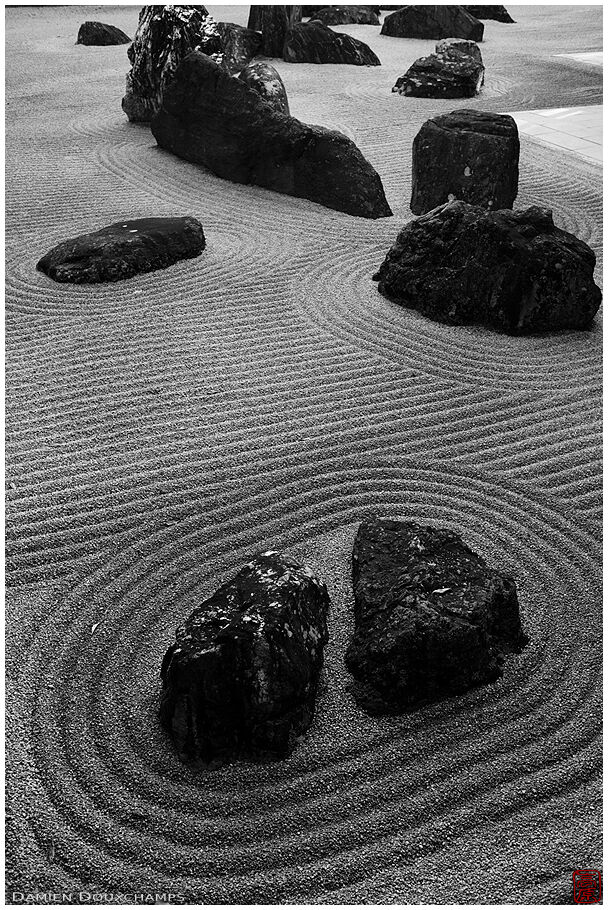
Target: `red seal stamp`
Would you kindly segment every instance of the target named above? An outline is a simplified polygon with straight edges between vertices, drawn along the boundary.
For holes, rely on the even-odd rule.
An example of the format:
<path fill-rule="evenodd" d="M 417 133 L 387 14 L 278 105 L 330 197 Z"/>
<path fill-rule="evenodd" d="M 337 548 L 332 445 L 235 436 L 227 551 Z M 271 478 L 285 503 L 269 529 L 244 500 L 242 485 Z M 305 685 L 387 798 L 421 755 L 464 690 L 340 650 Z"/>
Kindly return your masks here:
<path fill-rule="evenodd" d="M 573 872 L 573 898 L 575 903 L 580 904 L 592 904 L 599 903 L 601 899 L 601 874 L 599 870 L 593 869 L 578 869 Z"/>

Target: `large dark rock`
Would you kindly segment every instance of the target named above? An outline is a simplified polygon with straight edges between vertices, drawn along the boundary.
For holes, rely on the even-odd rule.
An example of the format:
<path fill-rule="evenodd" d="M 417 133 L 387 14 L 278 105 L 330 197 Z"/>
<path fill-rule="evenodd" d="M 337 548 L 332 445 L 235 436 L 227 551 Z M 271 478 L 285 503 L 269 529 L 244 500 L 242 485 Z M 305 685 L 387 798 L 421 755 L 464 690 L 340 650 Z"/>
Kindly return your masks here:
<path fill-rule="evenodd" d="M 381 34 L 389 36 L 407 38 L 422 38 L 437 39 L 449 37 L 455 37 L 464 38 L 476 41 L 483 41 L 484 25 L 472 16 L 461 6 L 427 5 L 429 6 L 406 6 L 389 15 L 385 19 L 382 27 Z"/>
<path fill-rule="evenodd" d="M 338 9 L 347 11 L 352 9 L 365 10 L 369 11 L 377 16 L 380 14 L 381 6 L 367 6 L 349 7 L 330 6 L 324 5 L 326 6 L 302 6 L 302 16 L 307 17 L 316 18 L 321 11 L 329 9 L 334 10 Z"/>
<path fill-rule="evenodd" d="M 80 26 L 76 44 L 80 44 L 88 46 L 106 46 L 127 44 L 131 42 L 131 38 L 118 28 L 114 26 L 94 21 L 86 21 Z"/>
<path fill-rule="evenodd" d="M 302 6 L 278 6 L 251 5 L 248 23 L 248 28 L 261 32 L 263 37 L 262 52 L 267 57 L 282 57 L 286 35 L 291 27 L 297 22 L 301 20 L 302 14 Z"/>
<path fill-rule="evenodd" d="M 327 619 L 330 603 L 325 585 L 318 581 L 311 570 L 274 552 L 260 554 L 198 607 L 177 631 L 176 640 L 164 657 L 161 672 L 163 687 L 160 710 L 161 722 L 170 733 L 182 761 L 220 763 L 242 758 L 251 759 L 286 758 L 312 721 L 325 644 L 328 640 Z"/>
<path fill-rule="evenodd" d="M 345 34 L 336 32 L 320 22 L 315 20 L 306 23 L 302 22 L 296 24 L 287 34 L 283 52 L 284 60 L 291 63 L 337 64 L 376 66 L 380 65 L 380 61 L 374 52 L 364 43 Z"/>
<path fill-rule="evenodd" d="M 355 633 L 346 655 L 347 666 L 361 684 L 358 694 L 365 707 L 376 712 L 408 710 L 424 703 L 465 692 L 468 688 L 492 681 L 501 675 L 505 653 L 520 650 L 526 642 L 521 627 L 516 589 L 513 579 L 490 568 L 482 558 L 463 543 L 459 535 L 449 530 L 421 526 L 413 522 L 373 519 L 362 522 L 356 537 L 353 553 L 353 570 Z"/>
<path fill-rule="evenodd" d="M 478 63 L 483 64 L 481 50 L 476 42 L 469 40 L 457 38 L 446 38 L 441 40 L 436 44 L 435 51 L 437 55 L 449 57 L 451 58 L 465 56 L 471 57 Z"/>
<path fill-rule="evenodd" d="M 255 62 L 250 64 L 241 71 L 238 78 L 243 81 L 250 88 L 257 92 L 259 96 L 277 112 L 289 115 L 289 105 L 285 87 L 277 70 L 269 64 L 262 62 Z"/>
<path fill-rule="evenodd" d="M 446 55 L 432 54 L 426 57 L 417 58 L 403 76 L 399 77 L 392 91 L 406 96 L 428 98 L 470 98 L 478 93 L 484 81 L 484 66 L 470 56 L 455 54 Z"/>
<path fill-rule="evenodd" d="M 464 5 L 464 9 L 472 16 L 480 20 L 494 20 L 505 23 L 514 23 L 514 21 L 504 6 L 500 5 Z"/>
<path fill-rule="evenodd" d="M 448 201 L 450 196 L 477 205 L 494 209 L 512 208 L 518 190 L 519 139 L 517 125 L 511 116 L 475 110 L 462 109 L 434 117 L 424 123 L 413 142 L 411 210 L 417 214 L 423 214 Z"/>
<path fill-rule="evenodd" d="M 37 262 L 37 268 L 57 282 L 78 283 L 95 283 L 129 278 L 137 274 L 167 267 L 181 259 L 197 257 L 205 249 L 205 238 L 201 224 L 192 217 L 149 218 L 119 222 L 94 232 L 81 235 L 58 244 Z"/>
<path fill-rule="evenodd" d="M 126 93 L 122 101 L 122 106 L 130 121 L 149 122 L 159 108 L 164 89 L 172 79 L 180 62 L 198 46 L 207 54 L 221 53 L 222 43 L 215 21 L 210 18 L 204 6 L 144 6 L 140 12 L 138 26 L 133 43 L 127 51 L 132 67 L 126 78 Z"/>
<path fill-rule="evenodd" d="M 330 6 L 319 9 L 314 18 L 328 26 L 332 26 L 346 24 L 363 24 L 379 26 L 380 22 L 377 14 L 372 7 L 366 6 Z"/>
<path fill-rule="evenodd" d="M 217 27 L 221 40 L 221 59 L 219 56 L 214 58 L 219 63 L 231 74 L 238 74 L 256 56 L 262 52 L 262 35 L 258 32 L 232 23 L 218 22 Z"/>
<path fill-rule="evenodd" d="M 239 183 L 254 184 L 280 192 L 309 199 L 333 209 L 368 218 L 384 217 L 391 214 L 379 176 L 350 139 L 339 132 L 316 126 L 308 126 L 291 117 L 273 111 L 265 101 L 243 81 L 230 77 L 207 56 L 195 51 L 182 62 L 164 96 L 161 109 L 150 125 L 159 145 L 190 161 L 204 165 L 219 176 Z"/>
<path fill-rule="evenodd" d="M 390 299 L 407 307 L 416 309 L 431 319 L 448 324 L 482 324 L 513 334 L 588 328 L 601 304 L 601 290 L 594 284 L 593 274 L 596 258 L 589 246 L 574 236 L 554 226 L 551 211 L 534 207 L 519 211 L 489 211 L 456 199 L 420 217 L 403 228 L 374 278 L 379 281 L 379 291 Z"/>

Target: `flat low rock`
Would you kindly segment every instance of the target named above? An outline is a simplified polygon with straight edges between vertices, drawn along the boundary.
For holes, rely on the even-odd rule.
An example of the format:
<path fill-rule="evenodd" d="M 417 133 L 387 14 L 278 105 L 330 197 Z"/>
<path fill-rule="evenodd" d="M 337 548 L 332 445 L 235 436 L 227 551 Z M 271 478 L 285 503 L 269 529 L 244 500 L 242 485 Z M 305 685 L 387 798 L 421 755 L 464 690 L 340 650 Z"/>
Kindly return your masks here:
<path fill-rule="evenodd" d="M 362 24 L 380 26 L 378 15 L 372 6 L 328 6 L 318 10 L 313 17 L 328 26 L 348 24 Z"/>
<path fill-rule="evenodd" d="M 461 6 L 434 5 L 422 6 L 406 6 L 386 16 L 382 27 L 381 34 L 394 37 L 436 39 L 455 37 L 478 41 L 483 41 L 484 26 L 480 21 L 472 16 Z"/>
<path fill-rule="evenodd" d="M 345 34 L 336 32 L 321 22 L 311 21 L 296 23 L 287 34 L 283 51 L 283 59 L 290 63 L 337 64 L 346 64 L 362 66 L 380 66 L 380 61 L 376 54 L 365 43 Z"/>
<path fill-rule="evenodd" d="M 120 29 L 114 26 L 95 21 L 86 21 L 80 26 L 76 43 L 87 46 L 106 46 L 128 44 L 131 42 L 131 38 Z"/>
<path fill-rule="evenodd" d="M 392 215 L 379 176 L 350 139 L 337 131 L 304 124 L 293 118 L 272 110 L 257 92 L 247 86 L 244 81 L 230 77 L 206 55 L 195 51 L 183 61 L 164 95 L 161 109 L 152 122 L 151 129 L 159 145 L 185 159 L 205 166 L 219 176 L 239 183 L 253 184 L 294 196 L 306 198 L 330 208 L 362 217 L 377 218 Z"/>
<path fill-rule="evenodd" d="M 458 200 L 454 200 L 416 219 L 401 230 L 374 279 L 383 295 L 436 321 L 452 325 L 481 324 L 513 335 L 589 328 L 601 303 L 601 292 L 594 282 L 595 254 L 585 242 L 554 226 L 551 211 L 534 206 L 520 211 L 490 211 Z"/>
<path fill-rule="evenodd" d="M 405 96 L 428 98 L 472 98 L 479 92 L 484 80 L 484 66 L 472 57 L 465 55 L 447 55 L 432 54 L 426 57 L 417 58 L 403 76 L 399 77 L 392 91 Z"/>
<path fill-rule="evenodd" d="M 57 282 L 82 284 L 116 281 L 132 277 L 137 274 L 167 267 L 182 259 L 197 257 L 205 249 L 205 239 L 202 225 L 194 218 L 187 216 L 176 218 L 150 218 L 121 221 L 94 232 L 81 235 L 62 242 L 49 251 L 37 264 L 37 268 Z"/>
<path fill-rule="evenodd" d="M 436 44 L 435 51 L 436 55 L 451 57 L 461 57 L 459 56 L 471 57 L 478 63 L 483 65 L 482 55 L 478 44 L 474 41 L 458 38 L 449 37 L 441 40 Z"/>
<path fill-rule="evenodd" d="M 492 681 L 502 675 L 505 654 L 520 650 L 526 642 L 521 626 L 516 586 L 512 578 L 489 567 L 482 557 L 471 550 L 454 531 L 376 517 L 360 524 L 354 544 L 352 569 L 354 593 L 355 632 L 346 654 L 346 665 L 359 683 L 356 693 L 363 706 L 375 713 L 406 711 Z"/>
<path fill-rule="evenodd" d="M 160 717 L 183 761 L 211 765 L 239 759 L 259 760 L 287 758 L 313 718 L 325 644 L 328 640 L 327 618 L 330 606 L 327 590 L 310 569 L 271 551 L 257 556 L 196 609 L 176 633 L 176 641 L 167 651 L 161 668 L 162 686 Z"/>
<path fill-rule="evenodd" d="M 480 20 L 493 20 L 504 23 L 514 23 L 514 21 L 504 6 L 491 4 L 493 5 L 465 5 L 464 8 L 470 15 Z"/>
<path fill-rule="evenodd" d="M 264 62 L 252 62 L 241 71 L 238 78 L 255 91 L 274 111 L 289 115 L 289 107 L 287 95 L 284 84 L 277 70 L 269 64 Z"/>
<path fill-rule="evenodd" d="M 412 185 L 411 210 L 416 214 L 423 214 L 455 198 L 477 205 L 493 209 L 511 208 L 517 196 L 518 186 L 520 144 L 516 122 L 511 116 L 464 108 L 434 117 L 424 123 L 414 140 L 412 151 Z"/>

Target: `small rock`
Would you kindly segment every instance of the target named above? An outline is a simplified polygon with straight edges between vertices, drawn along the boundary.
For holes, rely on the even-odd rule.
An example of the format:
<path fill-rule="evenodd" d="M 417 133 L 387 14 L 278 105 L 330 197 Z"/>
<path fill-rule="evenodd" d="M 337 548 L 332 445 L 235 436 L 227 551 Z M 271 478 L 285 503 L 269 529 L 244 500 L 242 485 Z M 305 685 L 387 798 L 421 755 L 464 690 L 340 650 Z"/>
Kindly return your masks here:
<path fill-rule="evenodd" d="M 481 50 L 475 41 L 451 37 L 443 39 L 436 44 L 435 53 L 440 56 L 450 57 L 464 56 L 471 57 L 478 63 L 483 65 Z"/>
<path fill-rule="evenodd" d="M 483 41 L 484 26 L 480 21 L 469 14 L 462 6 L 435 5 L 419 6 L 406 6 L 387 16 L 382 27 L 381 34 L 394 37 L 434 39 L 456 37 L 479 41 Z"/>
<path fill-rule="evenodd" d="M 86 21 L 80 26 L 76 44 L 81 44 L 87 46 L 104 46 L 128 44 L 131 42 L 131 38 L 118 28 L 114 26 L 94 21 Z"/>
<path fill-rule="evenodd" d="M 479 92 L 484 80 L 484 66 L 470 56 L 456 54 L 446 55 L 433 54 L 415 60 L 406 73 L 398 79 L 392 91 L 407 96 L 429 98 L 467 98 L 475 96 Z"/>
<path fill-rule="evenodd" d="M 286 90 L 282 80 L 276 69 L 269 64 L 261 62 L 254 62 L 245 67 L 240 73 L 238 78 L 259 94 L 262 99 L 276 111 L 289 115 L 289 107 Z"/>
<path fill-rule="evenodd" d="M 300 22 L 293 26 L 287 34 L 283 51 L 283 59 L 290 63 L 345 64 L 364 66 L 380 66 L 380 60 L 372 50 L 363 42 L 342 33 L 336 32 L 322 23 L 314 20 L 306 23 Z"/>
<path fill-rule="evenodd" d="M 181 760 L 218 764 L 240 758 L 256 760 L 286 758 L 312 721 L 325 644 L 328 640 L 327 619 L 330 603 L 326 588 L 309 569 L 272 551 L 258 555 L 192 613 L 183 627 L 177 630 L 175 642 L 166 653 L 161 670 L 163 685 L 160 712 L 161 722 L 171 735 Z"/>
<path fill-rule="evenodd" d="M 175 218 L 149 218 L 118 222 L 95 232 L 84 234 L 58 244 L 37 262 L 37 268 L 57 282 L 78 283 L 93 283 L 122 280 L 138 274 L 167 267 L 181 259 L 198 256 L 205 249 L 205 237 L 200 222 L 191 217 Z"/>
<path fill-rule="evenodd" d="M 521 650 L 526 641 L 521 628 L 516 587 L 511 578 L 492 569 L 452 531 L 419 525 L 413 522 L 377 518 L 363 522 L 358 530 L 353 551 L 353 581 L 355 601 L 355 632 L 346 654 L 347 667 L 362 685 L 356 693 L 364 706 L 373 712 L 409 710 L 427 702 L 462 693 L 472 687 L 493 681 L 501 675 L 505 653 Z"/>
<path fill-rule="evenodd" d="M 439 322 L 450 324 L 483 324 L 511 334 L 523 334 L 589 327 L 601 303 L 601 293 L 593 278 L 596 256 L 588 245 L 571 234 L 554 227 L 551 210 L 534 207 L 519 211 L 490 211 L 458 200 L 454 200 L 425 214 L 402 229 L 373 280 L 379 280 L 379 291 L 388 298 Z"/>
<path fill-rule="evenodd" d="M 504 6 L 491 4 L 493 5 L 465 5 L 464 8 L 470 15 L 480 20 L 495 20 L 504 23 L 514 23 L 514 21 Z"/>

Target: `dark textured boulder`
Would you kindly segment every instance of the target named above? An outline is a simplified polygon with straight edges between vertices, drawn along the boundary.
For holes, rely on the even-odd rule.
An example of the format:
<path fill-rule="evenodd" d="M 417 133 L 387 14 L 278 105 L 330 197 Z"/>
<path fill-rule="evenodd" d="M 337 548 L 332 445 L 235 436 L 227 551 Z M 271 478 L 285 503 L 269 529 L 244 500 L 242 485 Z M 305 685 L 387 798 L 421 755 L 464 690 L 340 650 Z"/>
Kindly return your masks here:
<path fill-rule="evenodd" d="M 470 56 L 454 54 L 449 56 L 433 54 L 419 59 L 418 57 L 403 76 L 399 77 L 392 91 L 406 96 L 428 98 L 470 98 L 478 93 L 484 81 L 484 66 Z"/>
<path fill-rule="evenodd" d="M 260 554 L 198 607 L 176 633 L 176 642 L 166 651 L 161 670 L 163 687 L 160 710 L 161 722 L 171 735 L 181 760 L 209 764 L 241 759 L 275 759 L 287 757 L 312 721 L 325 644 L 328 640 L 327 619 L 330 603 L 326 588 L 309 569 L 273 552 Z"/>
<path fill-rule="evenodd" d="M 436 39 L 451 37 L 465 38 L 475 41 L 483 41 L 484 25 L 472 16 L 461 6 L 427 5 L 429 6 L 406 6 L 389 15 L 385 19 L 382 27 L 381 34 L 394 37 Z"/>
<path fill-rule="evenodd" d="M 516 588 L 511 578 L 492 569 L 452 531 L 421 526 L 413 522 L 370 518 L 359 527 L 353 550 L 353 570 L 355 633 L 346 654 L 346 665 L 361 684 L 357 693 L 365 708 L 376 712 L 409 710 L 419 705 L 464 692 L 469 688 L 493 681 L 501 675 L 505 653 L 519 651 L 526 642 L 521 626 Z"/>
<path fill-rule="evenodd" d="M 435 51 L 437 55 L 449 57 L 455 57 L 466 56 L 471 57 L 480 64 L 483 64 L 481 50 L 476 42 L 464 39 L 456 38 L 444 38 L 436 44 Z"/>
<path fill-rule="evenodd" d="M 207 54 L 221 53 L 222 43 L 216 24 L 203 6 L 144 6 L 140 12 L 138 26 L 133 43 L 127 51 L 132 67 L 126 78 L 126 93 L 122 101 L 122 107 L 131 122 L 149 122 L 158 109 L 166 85 L 171 81 L 180 62 L 198 46 Z"/>
<path fill-rule="evenodd" d="M 364 43 L 345 34 L 336 32 L 322 23 L 315 20 L 307 23 L 297 23 L 287 34 L 283 52 L 284 61 L 292 63 L 343 64 L 374 66 L 380 65 L 380 61 L 374 52 Z"/>
<path fill-rule="evenodd" d="M 372 7 L 366 6 L 330 6 L 319 9 L 314 18 L 320 21 L 327 26 L 332 26 L 346 24 L 363 24 L 379 26 L 380 22 L 377 14 Z"/>
<path fill-rule="evenodd" d="M 352 7 L 348 6 L 344 7 L 334 6 L 302 6 L 302 16 L 307 17 L 316 18 L 319 13 L 323 10 L 332 9 L 348 10 L 355 9 L 369 11 L 377 16 L 380 14 L 381 8 L 380 6 L 364 6 Z M 369 23 L 373 25 L 377 23 Z"/>
<path fill-rule="evenodd" d="M 519 211 L 489 211 L 456 199 L 420 217 L 403 228 L 374 278 L 379 281 L 379 291 L 393 301 L 417 310 L 431 319 L 448 324 L 481 324 L 513 334 L 589 328 L 601 302 L 601 292 L 594 282 L 595 254 L 585 242 L 554 226 L 551 211 L 535 207 Z"/>
<path fill-rule="evenodd" d="M 94 21 L 86 21 L 80 26 L 76 44 L 91 46 L 106 46 L 127 44 L 131 42 L 131 38 L 118 28 L 114 26 Z"/>
<path fill-rule="evenodd" d="M 424 123 L 413 142 L 411 210 L 416 214 L 423 214 L 448 201 L 451 196 L 473 204 L 494 209 L 512 208 L 518 190 L 519 139 L 517 125 L 511 116 L 475 110 L 462 109 L 434 117 Z"/>
<path fill-rule="evenodd" d="M 248 23 L 248 28 L 261 32 L 263 37 L 262 52 L 266 57 L 282 57 L 286 35 L 291 27 L 302 19 L 302 6 L 285 6 L 251 5 Z"/>
<path fill-rule="evenodd" d="M 480 20 L 495 20 L 504 23 L 514 23 L 514 21 L 504 6 L 500 5 L 465 5 L 463 8 L 472 16 Z"/>
<path fill-rule="evenodd" d="M 221 55 L 214 58 L 219 63 L 231 74 L 238 74 L 256 56 L 262 52 L 262 37 L 259 32 L 232 23 L 218 22 L 217 27 L 221 41 Z"/>
<path fill-rule="evenodd" d="M 192 217 L 150 218 L 118 222 L 95 232 L 84 234 L 60 243 L 47 253 L 37 264 L 37 268 L 57 282 L 78 283 L 95 283 L 125 279 L 137 274 L 167 267 L 181 259 L 197 257 L 205 249 L 205 238 L 201 224 Z"/>
<path fill-rule="evenodd" d="M 376 218 L 391 215 L 379 176 L 350 139 L 336 131 L 304 124 L 294 118 L 276 112 L 240 79 L 231 78 L 206 55 L 195 52 L 183 61 L 164 95 L 162 107 L 152 122 L 151 129 L 159 145 L 190 161 L 204 165 L 219 176 L 239 183 L 254 184 L 286 194 L 306 198 L 331 208 L 363 217 Z"/>
<path fill-rule="evenodd" d="M 241 71 L 238 78 L 244 82 L 250 88 L 257 92 L 260 97 L 277 112 L 289 115 L 289 106 L 286 91 L 280 75 L 275 68 L 265 62 L 255 62 L 250 64 Z"/>

